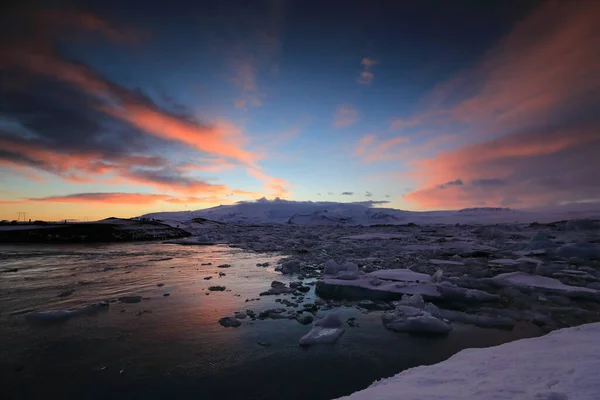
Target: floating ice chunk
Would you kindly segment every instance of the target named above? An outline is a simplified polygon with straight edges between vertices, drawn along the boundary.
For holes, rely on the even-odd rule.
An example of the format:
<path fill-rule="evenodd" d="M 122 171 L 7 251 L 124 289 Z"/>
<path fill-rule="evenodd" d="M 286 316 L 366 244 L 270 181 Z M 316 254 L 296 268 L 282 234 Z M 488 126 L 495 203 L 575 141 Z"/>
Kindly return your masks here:
<path fill-rule="evenodd" d="M 472 233 L 476 234 L 482 238 L 487 239 L 504 239 L 508 238 L 509 234 L 508 232 L 489 226 L 484 227 L 480 227 L 473 229 Z"/>
<path fill-rule="evenodd" d="M 597 244 L 584 242 L 575 243 L 564 245 L 557 249 L 556 254 L 561 257 L 567 258 L 571 257 L 575 257 L 583 259 L 600 259 L 600 248 Z"/>
<path fill-rule="evenodd" d="M 397 281 L 412 282 L 431 282 L 432 277 L 427 274 L 415 272 L 409 269 L 390 269 L 386 270 L 379 270 L 371 272 L 369 275 L 380 279 Z"/>
<path fill-rule="evenodd" d="M 464 265 L 464 263 L 459 261 L 446 260 L 438 259 L 431 259 L 430 261 L 429 259 L 429 263 L 435 265 L 456 265 L 454 266 Z"/>
<path fill-rule="evenodd" d="M 339 316 L 335 313 L 331 313 L 316 322 L 310 332 L 300 338 L 299 343 L 300 345 L 304 346 L 316 344 L 333 343 L 345 332 L 342 322 Z"/>
<path fill-rule="evenodd" d="M 536 250 L 547 249 L 557 247 L 557 244 L 551 240 L 545 235 L 541 233 L 538 233 L 533 236 L 530 239 L 524 250 L 531 251 Z"/>
<path fill-rule="evenodd" d="M 536 250 L 524 250 L 512 252 L 516 255 L 525 256 L 543 255 L 547 253 L 548 252 L 544 249 L 540 249 Z"/>
<path fill-rule="evenodd" d="M 295 273 L 299 271 L 301 267 L 301 264 L 299 260 L 292 260 L 284 262 L 281 266 L 277 266 L 276 270 L 280 271 L 284 274 L 290 274 Z"/>
<path fill-rule="evenodd" d="M 354 280 L 359 278 L 359 269 L 357 264 L 351 262 L 347 262 L 337 268 L 338 272 L 336 276 L 337 279 L 348 280 Z"/>
<path fill-rule="evenodd" d="M 510 318 L 499 316 L 498 317 L 469 314 L 463 312 L 443 309 L 438 309 L 437 316 L 444 319 L 474 325 L 485 328 L 492 328 L 511 329 L 514 327 L 515 321 Z"/>
<path fill-rule="evenodd" d="M 332 258 L 325 263 L 324 268 L 324 274 L 327 275 L 336 275 L 338 271 L 338 264 Z"/>
<path fill-rule="evenodd" d="M 369 282 L 372 286 L 377 286 L 381 285 L 383 281 L 378 278 L 372 278 L 374 279 L 370 279 Z"/>
<path fill-rule="evenodd" d="M 568 231 L 577 231 L 592 230 L 599 229 L 600 225 L 595 221 L 588 219 L 577 219 L 573 220 L 568 220 L 564 228 Z"/>
<path fill-rule="evenodd" d="M 439 319 L 433 316 L 428 312 L 418 308 L 404 305 L 398 305 L 394 311 L 384 313 L 382 316 L 382 322 L 387 329 L 399 332 L 407 332 L 417 334 L 431 334 L 444 335 L 451 331 L 451 326 Z"/>
<path fill-rule="evenodd" d="M 384 240 L 403 239 L 409 237 L 408 235 L 404 234 L 382 233 L 372 232 L 374 233 L 368 233 L 350 236 L 345 237 L 342 239 L 357 240 Z"/>
<path fill-rule="evenodd" d="M 336 279 L 349 280 L 355 280 L 359 278 L 359 274 L 355 272 L 341 271 L 336 275 Z"/>
<path fill-rule="evenodd" d="M 440 309 L 432 303 L 426 303 L 423 309 L 427 312 L 431 314 L 433 316 L 437 318 L 440 318 Z"/>
<path fill-rule="evenodd" d="M 543 264 L 543 261 L 535 258 L 526 257 L 522 257 L 516 260 L 517 261 L 521 263 L 532 264 L 539 265 Z"/>
<path fill-rule="evenodd" d="M 599 293 L 596 290 L 584 287 L 566 285 L 556 279 L 537 275 L 533 275 L 521 272 L 512 272 L 498 275 L 490 279 L 498 284 L 510 286 L 529 287 L 540 289 L 546 289 L 570 292 L 576 292 Z"/>
<path fill-rule="evenodd" d="M 73 317 L 84 315 L 91 315 L 103 310 L 107 310 L 109 303 L 105 302 L 91 304 L 79 309 L 69 310 L 61 310 L 29 313 L 25 315 L 25 319 L 29 322 L 47 324 L 64 322 Z"/>
<path fill-rule="evenodd" d="M 423 309 L 425 305 L 423 298 L 420 294 L 410 295 L 406 294 L 405 296 L 404 294 L 399 302 L 400 306 L 401 305 L 409 306 L 421 309 Z"/>
<path fill-rule="evenodd" d="M 338 267 L 338 272 L 344 271 L 347 272 L 354 273 L 358 273 L 358 266 L 356 263 L 350 262 L 345 262 L 345 263 Z"/>
<path fill-rule="evenodd" d="M 517 260 L 511 259 L 495 259 L 487 261 L 491 264 L 502 265 L 517 265 L 521 263 Z"/>

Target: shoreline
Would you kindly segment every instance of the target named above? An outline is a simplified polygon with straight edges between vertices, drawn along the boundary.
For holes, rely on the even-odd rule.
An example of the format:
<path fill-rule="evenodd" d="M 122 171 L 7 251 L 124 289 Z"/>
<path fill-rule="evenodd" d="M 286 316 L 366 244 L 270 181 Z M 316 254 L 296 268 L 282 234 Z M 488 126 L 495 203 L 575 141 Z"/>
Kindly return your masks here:
<path fill-rule="evenodd" d="M 162 240 L 177 239 L 192 236 L 188 231 L 156 221 L 141 221 L 125 219 L 111 218 L 93 222 L 57 223 L 32 223 L 8 224 L 0 226 L 0 243 L 10 244 L 29 243 L 62 243 L 66 244 L 83 243 L 105 243 Z"/>

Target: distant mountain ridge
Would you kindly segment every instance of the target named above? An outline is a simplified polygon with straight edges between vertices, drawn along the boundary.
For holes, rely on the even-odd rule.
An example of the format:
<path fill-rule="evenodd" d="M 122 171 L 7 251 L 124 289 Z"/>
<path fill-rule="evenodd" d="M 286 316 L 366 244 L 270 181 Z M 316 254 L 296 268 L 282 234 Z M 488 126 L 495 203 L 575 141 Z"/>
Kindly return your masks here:
<path fill-rule="evenodd" d="M 295 201 L 278 199 L 268 200 L 264 198 L 253 202 L 242 202 L 231 205 L 222 205 L 202 210 L 173 212 L 162 212 L 147 214 L 142 217 L 171 222 L 190 222 L 194 218 L 201 218 L 212 221 L 224 223 L 248 225 L 279 224 L 304 225 L 336 225 L 347 226 L 398 225 L 411 223 L 422 224 L 479 224 L 504 223 L 550 222 L 574 217 L 568 213 L 547 211 L 540 212 L 491 207 L 467 208 L 454 211 L 432 211 L 420 212 L 377 207 L 372 207 L 372 203 L 350 203 Z M 600 207 L 597 212 L 589 212 L 585 214 L 600 218 Z M 586 215 L 576 215 L 580 219 Z"/>

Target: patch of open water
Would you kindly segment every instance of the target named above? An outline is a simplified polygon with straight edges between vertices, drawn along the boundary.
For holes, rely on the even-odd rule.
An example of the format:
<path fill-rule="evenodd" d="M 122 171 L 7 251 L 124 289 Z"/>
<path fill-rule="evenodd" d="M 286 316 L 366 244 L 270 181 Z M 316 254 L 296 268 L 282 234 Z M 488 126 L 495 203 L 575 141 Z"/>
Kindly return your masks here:
<path fill-rule="evenodd" d="M 362 389 L 377 379 L 390 376 L 410 367 L 438 362 L 465 348 L 490 346 L 521 338 L 539 335 L 539 330 L 529 325 L 519 325 L 511 332 L 454 324 L 454 329 L 447 338 L 422 338 L 388 331 L 382 325 L 380 312 L 364 313 L 354 307 L 335 309 L 344 319 L 356 316 L 359 327 L 348 327 L 336 344 L 301 348 L 297 340 L 312 328 L 291 320 L 244 320 L 239 328 L 223 328 L 217 319 L 248 309 L 258 311 L 282 306 L 274 301 L 278 296 L 263 296 L 257 301 L 245 301 L 268 289 L 273 279 L 288 283 L 295 279 L 255 265 L 264 262 L 276 263 L 279 257 L 253 253 L 224 246 L 183 246 L 154 243 L 45 246 L 41 245 L 0 245 L 0 270 L 18 270 L 0 274 L 0 375 L 7 398 L 134 398 L 191 397 L 231 399 L 331 399 Z M 74 317 L 62 323 L 42 326 L 28 324 L 24 316 L 27 312 L 67 309 L 128 295 L 140 295 L 144 299 L 136 304 L 111 303 L 107 309 L 92 315 Z M 227 291 L 208 293 L 208 286 L 226 285 Z M 315 301 L 312 286 L 304 302 Z M 217 268 L 221 264 L 231 264 L 232 268 Z M 72 290 L 72 295 L 58 296 Z"/>

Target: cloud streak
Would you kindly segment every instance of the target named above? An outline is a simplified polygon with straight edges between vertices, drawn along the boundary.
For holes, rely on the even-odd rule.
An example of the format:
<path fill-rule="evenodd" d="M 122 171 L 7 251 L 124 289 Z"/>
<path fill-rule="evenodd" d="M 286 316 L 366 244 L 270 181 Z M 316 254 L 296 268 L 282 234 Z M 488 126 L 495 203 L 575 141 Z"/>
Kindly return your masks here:
<path fill-rule="evenodd" d="M 89 203 L 114 204 L 150 205 L 162 202 L 178 204 L 197 203 L 202 203 L 217 204 L 225 200 L 217 197 L 191 197 L 181 198 L 158 194 L 129 193 L 117 192 L 109 192 L 107 193 L 80 193 L 58 196 L 54 196 L 31 198 L 21 201 L 21 203 L 28 202 L 42 202 L 65 203 Z"/>
<path fill-rule="evenodd" d="M 405 137 L 397 137 L 385 140 L 379 140 L 373 135 L 366 135 L 361 137 L 355 148 L 355 155 L 359 157 L 364 162 L 369 163 L 377 161 L 388 161 L 397 158 L 398 148 L 397 150 L 397 145 L 409 142 L 409 139 Z"/>

